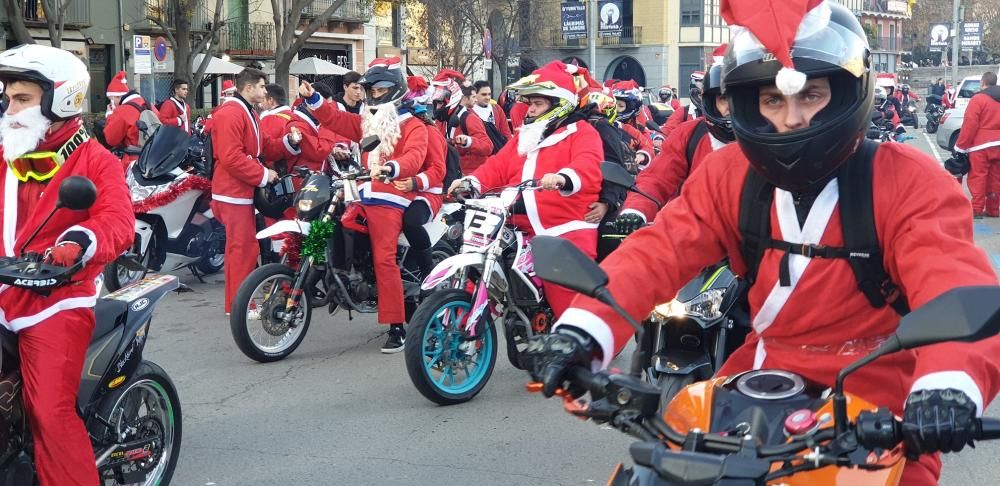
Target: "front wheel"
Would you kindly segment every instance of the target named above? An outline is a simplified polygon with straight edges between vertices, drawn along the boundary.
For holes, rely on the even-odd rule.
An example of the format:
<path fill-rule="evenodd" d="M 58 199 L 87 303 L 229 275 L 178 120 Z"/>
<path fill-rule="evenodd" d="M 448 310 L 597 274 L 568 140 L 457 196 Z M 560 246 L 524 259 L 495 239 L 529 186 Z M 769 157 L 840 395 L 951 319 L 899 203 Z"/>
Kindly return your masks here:
<path fill-rule="evenodd" d="M 101 485 L 122 485 L 129 484 L 154 485 L 169 484 L 177 464 L 182 439 L 182 418 L 180 402 L 174 385 L 164 370 L 152 362 L 142 361 L 128 384 L 109 394 L 104 398 L 97 413 L 103 420 L 92 422 L 90 433 L 95 438 L 102 438 L 97 453 L 100 460 L 98 467 Z"/>
<path fill-rule="evenodd" d="M 198 270 L 207 275 L 218 273 L 224 268 L 225 238 L 224 230 L 219 223 L 213 221 L 215 226 L 214 233 L 215 238 L 207 243 L 204 255 L 195 264 Z"/>
<path fill-rule="evenodd" d="M 938 123 L 933 121 L 934 120 L 928 120 L 925 125 L 925 129 L 927 134 L 935 134 L 938 128 Z"/>
<path fill-rule="evenodd" d="M 661 415 L 666 409 L 671 400 L 684 388 L 698 381 L 694 374 L 685 374 L 681 375 L 669 374 L 662 374 L 657 381 L 658 386 L 661 390 L 661 394 L 659 407 L 659 411 Z"/>
<path fill-rule="evenodd" d="M 301 294 L 296 298 L 290 299 L 296 276 L 291 268 L 283 264 L 268 264 L 253 271 L 242 283 L 233 299 L 230 320 L 231 332 L 238 347 L 246 356 L 259 362 L 271 362 L 283 359 L 292 353 L 303 341 L 309 326 L 311 315 L 310 301 Z M 289 300 L 295 301 L 290 310 L 285 307 Z"/>
<path fill-rule="evenodd" d="M 471 310 L 471 295 L 461 289 L 443 289 L 435 292 L 417 308 L 408 326 L 405 344 L 405 359 L 407 370 L 412 382 L 419 392 L 428 399 L 440 405 L 451 405 L 469 401 L 481 391 L 489 380 L 495 364 L 497 351 L 495 327 L 487 314 L 485 326 L 476 326 L 483 331 L 473 337 L 462 330 Z"/>

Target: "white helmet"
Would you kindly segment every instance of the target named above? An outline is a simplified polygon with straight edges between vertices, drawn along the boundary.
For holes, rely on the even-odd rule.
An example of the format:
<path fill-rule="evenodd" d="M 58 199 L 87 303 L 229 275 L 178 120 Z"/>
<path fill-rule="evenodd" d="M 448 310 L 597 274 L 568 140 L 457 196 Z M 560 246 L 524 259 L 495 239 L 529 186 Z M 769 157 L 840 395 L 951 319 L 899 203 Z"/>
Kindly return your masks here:
<path fill-rule="evenodd" d="M 75 55 L 65 50 L 36 44 L 26 44 L 0 53 L 0 81 L 7 85 L 16 80 L 28 81 L 40 85 L 43 91 L 41 107 L 43 115 L 53 121 L 65 120 L 81 114 L 88 89 L 90 78 L 86 65 Z"/>

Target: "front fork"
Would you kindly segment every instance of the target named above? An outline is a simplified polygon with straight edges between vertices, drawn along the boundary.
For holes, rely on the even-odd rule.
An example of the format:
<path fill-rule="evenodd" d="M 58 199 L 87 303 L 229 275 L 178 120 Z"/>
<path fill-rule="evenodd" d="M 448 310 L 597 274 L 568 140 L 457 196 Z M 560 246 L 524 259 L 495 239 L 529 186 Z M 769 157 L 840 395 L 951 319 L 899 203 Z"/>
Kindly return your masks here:
<path fill-rule="evenodd" d="M 473 293 L 472 298 L 472 306 L 470 316 L 465 325 L 465 331 L 467 335 L 473 338 L 477 336 L 477 330 L 482 329 L 478 324 L 485 316 L 489 302 L 489 290 L 494 267 L 497 263 L 497 255 L 493 252 L 489 252 L 486 257 L 483 267 L 483 274 L 479 283 Z"/>

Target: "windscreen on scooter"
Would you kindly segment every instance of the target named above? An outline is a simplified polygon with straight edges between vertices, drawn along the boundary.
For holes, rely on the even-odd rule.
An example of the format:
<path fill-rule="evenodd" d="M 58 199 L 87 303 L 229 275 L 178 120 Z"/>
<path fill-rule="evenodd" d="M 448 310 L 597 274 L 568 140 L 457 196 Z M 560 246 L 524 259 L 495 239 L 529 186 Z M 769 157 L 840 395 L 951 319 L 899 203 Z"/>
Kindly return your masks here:
<path fill-rule="evenodd" d="M 156 131 L 143 148 L 136 165 L 138 170 L 145 179 L 155 179 L 166 175 L 183 163 L 186 156 L 191 137 L 184 131 L 176 127 L 163 125 Z"/>

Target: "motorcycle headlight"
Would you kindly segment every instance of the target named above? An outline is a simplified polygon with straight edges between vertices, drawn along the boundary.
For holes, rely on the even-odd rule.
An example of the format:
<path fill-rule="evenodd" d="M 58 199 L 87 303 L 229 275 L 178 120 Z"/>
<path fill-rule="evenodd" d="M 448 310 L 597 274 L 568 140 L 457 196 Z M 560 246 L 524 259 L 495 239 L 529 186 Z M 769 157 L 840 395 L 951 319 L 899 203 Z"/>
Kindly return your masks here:
<path fill-rule="evenodd" d="M 663 318 L 682 317 L 686 316 L 697 317 L 710 320 L 719 318 L 721 315 L 721 307 L 724 297 L 722 289 L 713 289 L 702 293 L 690 300 L 685 302 L 681 302 L 676 299 L 664 304 L 658 305 L 654 310 L 654 314 Z"/>
<path fill-rule="evenodd" d="M 297 206 L 297 210 L 304 213 L 309 212 L 312 208 L 313 204 L 313 200 L 303 198 L 298 201 Z"/>

